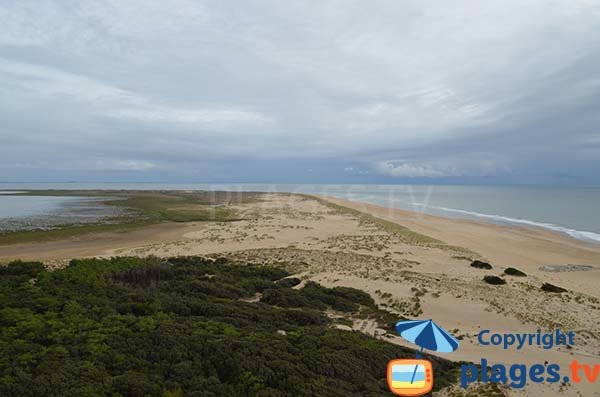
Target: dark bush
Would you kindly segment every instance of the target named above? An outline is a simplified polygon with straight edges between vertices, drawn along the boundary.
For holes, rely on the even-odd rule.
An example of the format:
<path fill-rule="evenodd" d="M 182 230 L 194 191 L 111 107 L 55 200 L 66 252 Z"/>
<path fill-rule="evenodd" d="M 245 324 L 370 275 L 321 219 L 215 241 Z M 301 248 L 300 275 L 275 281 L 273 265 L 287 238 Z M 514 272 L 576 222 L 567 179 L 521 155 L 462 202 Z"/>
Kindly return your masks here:
<path fill-rule="evenodd" d="M 5 266 L 0 266 L 0 276 L 6 275 L 7 276 L 28 276 L 32 278 L 36 277 L 41 272 L 45 270 L 43 263 L 39 262 L 32 262 L 14 261 L 9 263 Z"/>
<path fill-rule="evenodd" d="M 265 290 L 262 297 L 261 302 L 282 307 L 299 308 L 301 307 L 322 309 L 329 308 L 345 312 L 352 312 L 357 311 L 360 305 L 369 306 L 374 306 L 374 302 L 370 295 L 362 291 L 345 287 L 325 288 L 314 282 L 310 281 L 302 288 L 297 290 L 283 287 Z"/>
<path fill-rule="evenodd" d="M 374 313 L 377 309 L 367 293 L 349 288 L 326 288 L 314 283 L 307 283 L 306 288 L 295 290 L 275 282 L 289 275 L 281 269 L 230 264 L 222 259 L 218 263 L 201 258 L 170 258 L 167 264 L 155 259 L 128 258 L 74 260 L 68 268 L 39 274 L 35 284 L 29 282 L 30 276 L 42 270 L 39 265 L 13 264 L 2 271 L 4 276 L 0 280 L 0 396 L 162 396 L 174 395 L 197 396 L 381 396 L 389 394 L 385 380 L 386 364 L 390 358 L 414 358 L 414 351 L 354 332 L 332 329 L 323 309 L 354 310 L 361 304 Z M 457 380 L 458 364 L 430 356 L 436 375 L 436 390 Z M 239 298 L 254 294 L 263 289 L 263 299 L 256 303 L 241 302 Z"/>
<path fill-rule="evenodd" d="M 487 283 L 493 285 L 502 285 L 506 284 L 506 281 L 503 279 L 497 276 L 487 275 L 488 276 L 484 276 L 483 280 Z"/>
<path fill-rule="evenodd" d="M 263 303 L 283 307 L 291 307 L 295 308 L 302 307 L 312 307 L 318 309 L 325 309 L 326 305 L 321 301 L 307 298 L 301 290 L 296 290 L 288 288 L 276 288 L 267 290 L 263 294 L 261 301 Z"/>
<path fill-rule="evenodd" d="M 305 296 L 313 302 L 321 302 L 335 310 L 350 312 L 356 311 L 361 304 L 366 305 L 373 305 L 374 303 L 370 295 L 362 291 L 351 288 L 343 287 L 336 287 L 332 289 L 325 288 L 314 282 L 310 281 L 306 283 L 305 287 L 300 290 L 303 296 Z"/>
<path fill-rule="evenodd" d="M 471 264 L 470 266 L 475 268 L 482 269 L 488 269 L 488 270 L 493 268 L 491 264 L 478 260 L 474 260 Z"/>
<path fill-rule="evenodd" d="M 141 397 L 148 396 L 156 396 L 161 395 L 162 385 L 155 380 L 151 379 L 144 373 L 138 373 L 131 371 L 129 371 L 121 375 L 117 376 L 113 379 L 112 387 L 121 395 L 126 396 L 137 396 Z"/>
<path fill-rule="evenodd" d="M 162 280 L 172 279 L 173 275 L 170 263 L 161 263 L 159 264 L 154 264 L 147 266 L 138 267 L 121 271 L 113 274 L 112 278 L 114 282 L 139 287 L 145 287 L 156 286 Z"/>
<path fill-rule="evenodd" d="M 252 277 L 248 277 L 250 278 L 246 278 L 239 282 L 239 287 L 243 289 L 246 293 L 246 295 L 251 295 L 255 292 L 262 292 L 266 289 L 276 287 L 271 280 L 262 278 Z"/>
<path fill-rule="evenodd" d="M 528 276 L 523 272 L 515 268 L 510 267 L 506 269 L 505 268 L 504 272 L 507 276 L 508 275 L 520 277 L 524 277 Z"/>
<path fill-rule="evenodd" d="M 549 283 L 544 283 L 540 289 L 546 292 L 556 293 L 560 293 L 567 292 L 567 290 L 561 287 L 559 287 Z"/>
<path fill-rule="evenodd" d="M 330 293 L 337 297 L 345 299 L 357 304 L 361 304 L 366 306 L 370 305 L 374 305 L 374 301 L 371 296 L 367 293 L 363 291 L 354 288 L 344 287 L 335 287 L 329 290 L 332 292 Z"/>

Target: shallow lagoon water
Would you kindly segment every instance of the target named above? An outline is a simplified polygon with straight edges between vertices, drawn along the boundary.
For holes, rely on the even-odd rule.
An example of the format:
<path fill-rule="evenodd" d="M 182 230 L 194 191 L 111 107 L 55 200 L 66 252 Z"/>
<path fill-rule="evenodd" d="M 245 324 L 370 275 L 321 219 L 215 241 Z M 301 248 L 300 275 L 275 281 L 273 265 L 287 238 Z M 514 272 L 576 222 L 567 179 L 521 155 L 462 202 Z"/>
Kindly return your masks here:
<path fill-rule="evenodd" d="M 70 203 L 79 201 L 82 198 L 76 197 L 35 196 L 8 195 L 5 191 L 0 198 L 0 218 L 24 218 L 39 215 L 48 214 L 61 209 Z"/>
<path fill-rule="evenodd" d="M 16 195 L 17 191 L 1 191 L 0 196 L 0 232 L 23 230 L 50 229 L 66 225 L 106 222 L 122 211 L 117 208 L 105 205 L 97 198 L 84 197 L 46 196 L 38 196 Z"/>

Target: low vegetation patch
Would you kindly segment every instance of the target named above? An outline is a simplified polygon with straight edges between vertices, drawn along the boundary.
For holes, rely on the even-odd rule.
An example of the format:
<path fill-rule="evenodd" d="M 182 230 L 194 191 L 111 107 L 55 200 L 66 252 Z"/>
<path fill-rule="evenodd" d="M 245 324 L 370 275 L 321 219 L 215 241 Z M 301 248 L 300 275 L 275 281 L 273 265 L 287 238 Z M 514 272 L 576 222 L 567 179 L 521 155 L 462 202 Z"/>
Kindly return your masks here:
<path fill-rule="evenodd" d="M 302 288 L 297 290 L 289 288 L 272 288 L 265 291 L 261 301 L 265 303 L 282 307 L 303 307 L 316 308 L 322 310 L 329 308 L 343 312 L 357 312 L 360 305 L 374 306 L 374 302 L 370 295 L 362 291 L 351 288 L 343 287 L 325 288 L 314 282 L 310 281 Z"/>
<path fill-rule="evenodd" d="M 26 262 L 18 260 L 9 263 L 5 266 L 0 266 L 0 277 L 13 276 L 28 276 L 32 278 L 37 277 L 37 275 L 45 270 L 44 264 L 41 262 Z"/>
<path fill-rule="evenodd" d="M 177 192 L 135 192 L 117 200 L 108 201 L 107 204 L 131 209 L 137 212 L 140 217 L 159 222 L 164 221 L 178 222 L 201 221 L 228 221 L 237 220 L 235 212 L 226 205 L 240 201 L 240 199 L 234 199 L 233 193 L 229 202 L 226 196 L 216 198 L 212 192 L 197 192 L 193 193 Z"/>
<path fill-rule="evenodd" d="M 484 275 L 483 281 L 489 284 L 494 285 L 502 285 L 506 284 L 506 281 L 503 279 L 497 276 L 490 275 L 486 275 L 485 277 Z"/>
<path fill-rule="evenodd" d="M 336 204 L 316 196 L 309 195 L 305 195 L 305 197 L 315 200 L 324 205 L 339 213 L 351 215 L 357 218 L 360 222 L 375 225 L 392 234 L 399 236 L 406 242 L 412 244 L 444 244 L 439 240 L 413 231 L 408 228 L 393 222 L 382 219 L 355 209 Z"/>
<path fill-rule="evenodd" d="M 406 244 L 425 246 L 433 248 L 437 248 L 455 252 L 463 256 L 469 255 L 475 257 L 480 256 L 467 248 L 447 244 L 440 240 L 414 231 L 397 223 L 383 219 L 361 211 L 334 203 L 317 196 L 302 194 L 302 196 L 308 199 L 314 200 L 326 206 L 339 213 L 349 215 L 354 217 L 360 222 L 366 224 L 373 225 L 399 238 Z"/>
<path fill-rule="evenodd" d="M 375 307 L 369 294 L 350 288 L 326 288 L 311 282 L 298 291 L 282 281 L 290 275 L 280 268 L 262 267 L 187 257 L 166 259 L 121 257 L 123 258 L 73 260 L 67 268 L 51 272 L 45 270 L 36 262 L 15 262 L 0 269 L 0 395 L 5 396 L 311 396 L 389 396 L 385 376 L 388 359 L 414 357 L 414 351 L 354 332 L 335 329 L 326 313 L 333 310 L 344 313 Z M 433 362 L 436 377 L 435 388 L 439 389 L 457 381 L 458 364 L 428 356 Z M 239 300 L 263 293 L 261 302 L 247 303 Z"/>
<path fill-rule="evenodd" d="M 557 293 L 562 293 L 567 292 L 567 290 L 561 287 L 548 283 L 544 283 L 541 287 L 541 290 L 546 292 Z"/>
<path fill-rule="evenodd" d="M 504 270 L 504 274 L 512 276 L 520 277 L 524 277 L 528 276 L 523 272 L 515 268 L 509 267 Z"/>
<path fill-rule="evenodd" d="M 471 264 L 470 266 L 475 268 L 482 269 L 486 269 L 488 270 L 493 268 L 491 264 L 478 260 L 474 260 Z"/>

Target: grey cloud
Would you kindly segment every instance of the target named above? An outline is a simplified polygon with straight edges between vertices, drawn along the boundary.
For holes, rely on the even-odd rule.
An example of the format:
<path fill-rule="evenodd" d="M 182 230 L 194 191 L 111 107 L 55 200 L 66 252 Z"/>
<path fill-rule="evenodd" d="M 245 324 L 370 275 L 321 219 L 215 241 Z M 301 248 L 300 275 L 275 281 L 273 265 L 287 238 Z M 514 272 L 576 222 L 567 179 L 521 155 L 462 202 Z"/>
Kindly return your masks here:
<path fill-rule="evenodd" d="M 149 1 L 45 1 L 20 0 L 0 3 L 0 173 L 0 180 L 26 178 L 36 168 L 40 177 L 55 178 L 59 170 L 80 178 L 91 177 L 120 177 L 112 171 L 121 170 L 143 178 L 165 177 L 182 179 L 218 175 L 229 180 L 306 180 L 307 168 L 315 181 L 405 182 L 423 179 L 460 181 L 483 178 L 494 183 L 600 183 L 593 170 L 600 161 L 598 139 L 600 91 L 600 43 L 600 4 L 592 1 L 549 2 L 540 0 L 495 2 L 383 1 L 368 2 L 350 1 L 303 2 L 287 1 L 208 2 L 187 0 Z"/>

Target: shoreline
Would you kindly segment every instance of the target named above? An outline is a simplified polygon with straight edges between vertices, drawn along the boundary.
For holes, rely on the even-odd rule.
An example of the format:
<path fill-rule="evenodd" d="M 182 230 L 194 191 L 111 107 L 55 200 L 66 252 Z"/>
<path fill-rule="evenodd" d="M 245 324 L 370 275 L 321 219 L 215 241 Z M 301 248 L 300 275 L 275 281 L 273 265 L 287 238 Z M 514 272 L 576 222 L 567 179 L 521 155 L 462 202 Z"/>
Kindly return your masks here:
<path fill-rule="evenodd" d="M 394 212 L 405 215 L 407 219 L 427 219 L 470 224 L 486 227 L 498 228 L 499 230 L 506 229 L 519 233 L 538 235 L 546 235 L 565 240 L 565 242 L 570 241 L 575 244 L 580 244 L 584 249 L 587 248 L 600 250 L 600 241 L 598 242 L 588 239 L 577 238 L 567 233 L 551 229 L 543 226 L 519 224 L 509 222 L 503 223 L 480 220 L 463 217 L 452 217 L 409 210 L 401 208 L 390 207 L 359 200 L 346 199 L 333 196 L 321 195 L 313 195 L 334 203 L 338 203 L 360 211 L 369 212 L 369 208 L 377 208 L 389 213 Z M 383 211 L 376 211 L 381 214 Z M 576 232 L 588 233 L 583 231 Z"/>
<path fill-rule="evenodd" d="M 576 240 L 586 242 L 600 246 L 600 233 L 574 229 L 568 227 L 546 222 L 535 221 L 524 218 L 513 218 L 505 216 L 474 212 L 466 210 L 442 207 L 429 207 L 443 210 L 441 211 L 452 213 L 466 214 L 468 216 L 462 217 L 458 216 L 454 217 L 437 214 L 428 214 L 433 216 L 437 216 L 450 219 L 463 219 L 478 222 L 502 226 L 530 228 L 541 229 L 550 231 L 573 238 Z M 485 219 L 491 219 L 486 222 Z"/>

